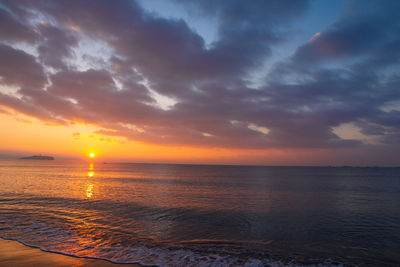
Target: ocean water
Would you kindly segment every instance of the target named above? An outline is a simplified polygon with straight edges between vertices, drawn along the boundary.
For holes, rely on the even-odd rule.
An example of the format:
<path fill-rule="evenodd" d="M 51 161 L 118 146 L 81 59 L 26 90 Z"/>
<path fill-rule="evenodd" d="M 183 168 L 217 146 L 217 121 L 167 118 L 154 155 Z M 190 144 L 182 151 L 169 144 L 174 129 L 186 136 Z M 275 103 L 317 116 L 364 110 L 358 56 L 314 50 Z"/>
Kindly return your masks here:
<path fill-rule="evenodd" d="M 103 258 L 118 263 L 139 263 L 145 265 L 172 266 L 290 266 L 303 265 L 326 266 L 349 265 L 372 266 L 400 266 L 400 168 L 300 167 L 217 166 L 152 164 L 113 164 L 60 161 L 2 160 L 0 164 L 0 237 L 17 240 L 27 245 L 39 247 L 45 250 L 83 257 Z"/>

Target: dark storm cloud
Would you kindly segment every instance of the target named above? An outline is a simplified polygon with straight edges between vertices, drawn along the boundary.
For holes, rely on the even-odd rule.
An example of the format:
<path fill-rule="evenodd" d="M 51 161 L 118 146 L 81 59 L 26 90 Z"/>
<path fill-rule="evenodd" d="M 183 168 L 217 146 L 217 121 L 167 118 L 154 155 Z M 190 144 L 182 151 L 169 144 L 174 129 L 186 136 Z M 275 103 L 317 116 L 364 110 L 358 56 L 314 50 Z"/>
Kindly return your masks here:
<path fill-rule="evenodd" d="M 299 47 L 288 60 L 273 63 L 272 70 L 266 73 L 265 83 L 253 89 L 247 82 L 252 72 L 262 66 L 271 55 L 279 50 L 279 45 L 290 40 L 290 26 L 308 10 L 308 1 L 185 1 L 174 1 L 196 16 L 214 17 L 218 23 L 218 38 L 209 45 L 183 20 L 167 19 L 146 12 L 135 1 L 72 1 L 3 1 L 0 19 L 4 24 L 0 28 L 3 43 L 0 47 L 0 72 L 2 84 L 19 86 L 18 96 L 4 93 L 0 94 L 0 104 L 42 119 L 65 124 L 79 119 L 100 126 L 99 134 L 124 136 L 133 140 L 155 143 L 248 148 L 288 148 L 359 147 L 364 145 L 362 141 L 341 139 L 332 129 L 346 123 L 351 123 L 366 136 L 378 137 L 381 143 L 395 144 L 400 132 L 399 108 L 387 110 L 387 105 L 399 100 L 400 79 L 395 69 L 399 67 L 400 33 L 397 2 L 371 2 L 358 9 L 346 7 L 336 22 Z M 83 70 L 73 64 L 82 43 L 87 40 L 104 45 L 112 55 L 106 59 L 96 59 L 102 63 Z M 154 92 L 172 98 L 169 108 L 158 107 Z M 31 55 L 15 47 L 22 42 L 35 44 L 37 55 Z M 81 51 L 86 59 L 97 56 Z"/>

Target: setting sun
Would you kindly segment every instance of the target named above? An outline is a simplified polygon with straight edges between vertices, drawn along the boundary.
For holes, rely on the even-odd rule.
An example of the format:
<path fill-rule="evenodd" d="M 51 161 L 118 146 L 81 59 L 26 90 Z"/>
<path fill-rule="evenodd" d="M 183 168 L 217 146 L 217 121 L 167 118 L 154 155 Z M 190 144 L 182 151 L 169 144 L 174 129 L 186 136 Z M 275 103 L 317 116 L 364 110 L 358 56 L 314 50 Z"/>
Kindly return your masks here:
<path fill-rule="evenodd" d="M 97 1 L 93 0 L 0 1 L 0 266 L 60 266 L 101 266 L 116 267 L 120 264 L 136 263 L 151 266 L 400 266 L 400 204 L 400 174 L 400 74 L 400 23 L 400 0 L 295 0 L 216 1 L 140 0 Z"/>

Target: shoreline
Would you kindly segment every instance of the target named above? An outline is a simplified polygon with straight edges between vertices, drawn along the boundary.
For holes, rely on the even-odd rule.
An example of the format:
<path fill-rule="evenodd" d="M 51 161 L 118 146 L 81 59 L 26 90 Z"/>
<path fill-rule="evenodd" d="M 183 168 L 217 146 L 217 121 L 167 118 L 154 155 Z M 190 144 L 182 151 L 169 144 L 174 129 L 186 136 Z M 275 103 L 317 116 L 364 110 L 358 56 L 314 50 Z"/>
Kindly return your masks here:
<path fill-rule="evenodd" d="M 67 255 L 56 252 L 44 251 L 39 248 L 26 245 L 16 240 L 0 238 L 0 267 L 13 266 L 13 267 L 34 266 L 40 266 L 44 267 L 46 266 L 69 267 L 67 266 L 76 267 L 114 267 L 118 266 L 135 267 L 143 267 L 142 265 L 134 263 L 130 264 L 116 263 L 103 259 L 89 258 L 84 258 L 71 255 Z"/>

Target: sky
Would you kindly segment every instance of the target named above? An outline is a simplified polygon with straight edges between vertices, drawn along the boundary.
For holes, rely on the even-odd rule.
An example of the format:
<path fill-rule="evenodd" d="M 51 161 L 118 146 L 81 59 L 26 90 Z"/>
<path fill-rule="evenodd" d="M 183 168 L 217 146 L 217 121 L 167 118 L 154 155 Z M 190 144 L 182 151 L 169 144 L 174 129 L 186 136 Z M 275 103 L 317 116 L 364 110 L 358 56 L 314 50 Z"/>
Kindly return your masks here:
<path fill-rule="evenodd" d="M 0 0 L 0 155 L 50 154 L 60 158 L 84 158 L 93 151 L 100 160 L 144 162 L 280 165 L 325 165 L 400 166 L 400 132 L 400 2 L 387 0 L 332 1 L 328 0 L 267 1 L 213 0 L 174 0 L 100 1 L 96 0 L 24 1 Z"/>

